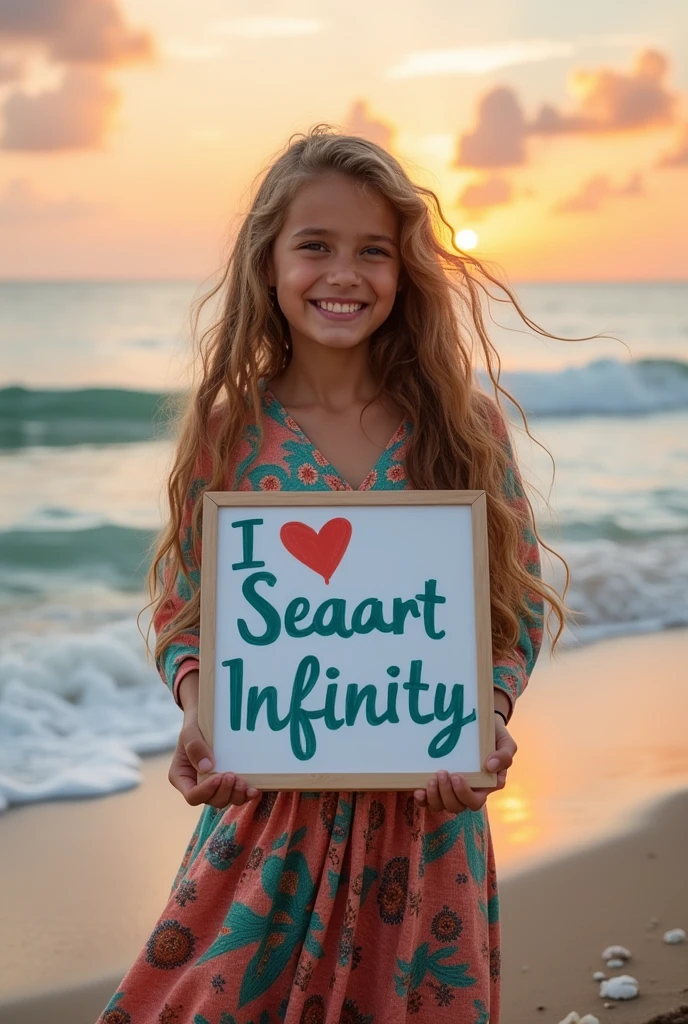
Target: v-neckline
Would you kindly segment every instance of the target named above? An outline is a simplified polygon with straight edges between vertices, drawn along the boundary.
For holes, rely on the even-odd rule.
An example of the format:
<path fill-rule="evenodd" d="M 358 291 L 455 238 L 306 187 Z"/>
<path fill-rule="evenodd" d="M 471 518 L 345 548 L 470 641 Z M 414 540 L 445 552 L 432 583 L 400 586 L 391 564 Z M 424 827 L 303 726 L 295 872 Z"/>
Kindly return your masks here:
<path fill-rule="evenodd" d="M 274 407 L 285 427 L 301 441 L 307 444 L 312 451 L 316 462 L 324 468 L 331 470 L 333 475 L 344 485 L 343 489 L 351 491 L 360 491 L 371 488 L 364 486 L 377 471 L 386 454 L 400 439 L 400 431 L 406 427 L 406 421 L 402 420 L 394 432 L 380 455 L 359 486 L 355 489 L 342 474 L 315 445 L 298 423 L 266 385 L 262 390 L 263 397 L 268 399 L 268 408 Z"/>

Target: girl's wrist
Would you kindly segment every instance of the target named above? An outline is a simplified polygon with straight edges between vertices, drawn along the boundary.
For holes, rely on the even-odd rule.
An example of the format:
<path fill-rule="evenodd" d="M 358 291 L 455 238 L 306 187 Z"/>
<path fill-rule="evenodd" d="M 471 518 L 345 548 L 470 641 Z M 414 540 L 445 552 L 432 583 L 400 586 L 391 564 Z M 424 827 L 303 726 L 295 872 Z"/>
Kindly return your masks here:
<path fill-rule="evenodd" d="M 179 702 L 184 712 L 198 708 L 199 674 L 197 670 L 193 670 L 186 673 L 179 684 L 178 691 Z"/>
<path fill-rule="evenodd" d="M 507 722 L 511 714 L 511 706 L 508 695 L 504 691 L 503 689 L 495 687 L 494 690 L 494 708 L 503 714 L 506 718 Z"/>

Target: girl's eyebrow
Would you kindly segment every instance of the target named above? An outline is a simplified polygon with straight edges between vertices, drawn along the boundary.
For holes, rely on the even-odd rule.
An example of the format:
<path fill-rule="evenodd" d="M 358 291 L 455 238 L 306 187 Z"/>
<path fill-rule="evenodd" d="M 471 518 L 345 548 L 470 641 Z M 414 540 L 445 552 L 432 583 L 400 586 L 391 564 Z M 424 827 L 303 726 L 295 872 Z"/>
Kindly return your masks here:
<path fill-rule="evenodd" d="M 337 233 L 328 229 L 319 227 L 306 227 L 294 233 L 291 238 L 295 239 L 304 236 L 311 235 L 330 236 Z M 395 247 L 397 246 L 394 240 L 389 236 L 385 234 L 376 234 L 370 233 L 357 236 L 362 240 L 382 241 Z"/>

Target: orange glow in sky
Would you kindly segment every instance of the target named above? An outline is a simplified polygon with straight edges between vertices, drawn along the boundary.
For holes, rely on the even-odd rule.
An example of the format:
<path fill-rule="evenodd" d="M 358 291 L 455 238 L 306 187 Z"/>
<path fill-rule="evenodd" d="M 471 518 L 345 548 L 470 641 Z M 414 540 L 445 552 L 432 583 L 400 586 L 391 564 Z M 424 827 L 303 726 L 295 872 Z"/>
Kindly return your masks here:
<path fill-rule="evenodd" d="M 527 2 L 516 11 L 504 0 L 485 10 L 450 9 L 438 0 L 401 9 L 387 0 L 373 6 L 352 0 L 343 24 L 340 8 L 329 0 L 305 0 L 293 14 L 276 3 L 231 6 L 214 0 L 66 0 L 49 16 L 49 0 L 8 0 L 0 9 L 0 278 L 203 278 L 218 268 L 232 227 L 247 208 L 256 178 L 293 134 L 325 121 L 388 147 L 415 180 L 435 190 L 460 246 L 504 267 L 512 280 L 684 279 L 688 271 L 685 191 L 688 183 L 688 68 L 675 41 L 688 31 L 688 6 L 657 0 L 650 12 L 642 0 L 628 0 L 628 34 L 619 33 L 613 0 L 600 0 L 590 25 L 584 13 Z"/>

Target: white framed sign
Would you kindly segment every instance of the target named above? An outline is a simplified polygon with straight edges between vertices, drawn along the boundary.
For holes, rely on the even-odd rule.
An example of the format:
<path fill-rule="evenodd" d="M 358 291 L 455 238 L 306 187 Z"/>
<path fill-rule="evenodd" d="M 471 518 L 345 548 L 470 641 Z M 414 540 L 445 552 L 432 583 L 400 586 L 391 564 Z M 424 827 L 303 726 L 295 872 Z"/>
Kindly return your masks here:
<path fill-rule="evenodd" d="M 349 492 L 207 492 L 204 496 L 201 589 L 199 725 L 214 752 L 217 772 L 233 771 L 259 789 L 406 790 L 421 787 L 439 769 L 461 772 L 471 786 L 495 786 L 497 777 L 483 767 L 495 738 L 485 491 L 409 491 Z"/>

